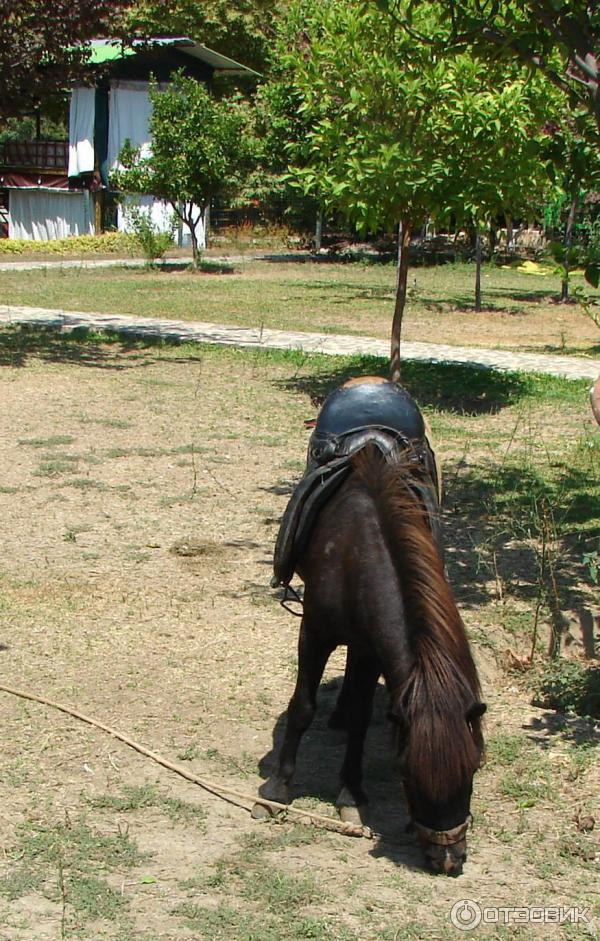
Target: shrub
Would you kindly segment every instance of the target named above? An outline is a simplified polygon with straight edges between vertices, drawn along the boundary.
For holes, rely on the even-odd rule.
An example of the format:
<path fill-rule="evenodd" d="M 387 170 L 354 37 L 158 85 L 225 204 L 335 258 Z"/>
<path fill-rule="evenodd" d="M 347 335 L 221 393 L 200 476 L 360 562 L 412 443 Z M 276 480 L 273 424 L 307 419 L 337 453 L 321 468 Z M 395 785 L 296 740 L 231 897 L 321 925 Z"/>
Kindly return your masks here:
<path fill-rule="evenodd" d="M 156 260 L 163 260 L 166 252 L 173 245 L 174 235 L 174 222 L 172 222 L 170 231 L 162 231 L 152 220 L 149 213 L 145 210 L 137 206 L 127 206 L 127 212 L 129 221 L 133 229 L 133 236 L 141 249 L 148 265 L 153 265 Z"/>
<path fill-rule="evenodd" d="M 543 708 L 550 708 L 562 712 L 572 712 L 578 715 L 600 718 L 600 666 L 585 667 L 578 662 L 559 660 L 548 667 L 541 677 L 532 703 Z"/>
<path fill-rule="evenodd" d="M 46 241 L 38 241 L 19 239 L 0 239 L 0 255 L 19 255 L 24 253 L 65 255 L 76 254 L 110 254 L 133 255 L 138 247 L 135 237 L 130 234 L 121 232 L 109 232 L 101 235 L 84 235 Z"/>

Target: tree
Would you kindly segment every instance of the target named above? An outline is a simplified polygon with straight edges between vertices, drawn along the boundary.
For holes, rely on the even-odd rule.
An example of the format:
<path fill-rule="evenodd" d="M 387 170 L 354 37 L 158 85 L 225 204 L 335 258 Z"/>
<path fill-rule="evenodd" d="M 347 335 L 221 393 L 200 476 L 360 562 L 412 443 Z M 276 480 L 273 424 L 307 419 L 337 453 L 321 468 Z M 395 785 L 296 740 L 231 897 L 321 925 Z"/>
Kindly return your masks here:
<path fill-rule="evenodd" d="M 511 219 L 518 215 L 535 214 L 543 204 L 550 185 L 544 162 L 540 158 L 544 138 L 542 124 L 553 112 L 555 96 L 547 95 L 544 83 L 538 80 L 525 81 L 519 70 L 494 70 L 492 90 L 482 83 L 481 65 L 464 54 L 455 57 L 447 66 L 447 75 L 444 85 L 445 93 L 439 109 L 444 116 L 448 190 L 444 200 L 457 223 L 474 229 L 476 234 L 476 271 L 475 310 L 481 310 L 481 246 L 483 233 L 490 230 L 493 218 L 501 213 Z"/>
<path fill-rule="evenodd" d="M 438 50 L 470 48 L 488 60 L 492 56 L 512 58 L 542 73 L 551 84 L 566 95 L 573 110 L 585 110 L 594 117 L 599 132 L 600 125 L 599 57 L 600 53 L 600 9 L 597 3 L 586 0 L 437 0 L 441 15 L 434 33 L 422 31 L 413 18 L 413 2 L 408 8 L 402 0 L 378 0 L 379 6 L 386 11 L 396 24 L 407 30 L 413 39 Z"/>
<path fill-rule="evenodd" d="M 548 169 L 555 182 L 560 202 L 568 208 L 562 243 L 554 242 L 550 244 L 551 254 L 561 267 L 561 299 L 563 303 L 569 301 L 569 273 L 574 264 L 584 264 L 587 280 L 597 288 L 600 271 L 595 245 L 573 245 L 576 220 L 585 192 L 600 186 L 600 155 L 586 126 L 591 120 L 586 114 L 576 119 L 568 113 L 559 125 L 550 121 L 546 126 L 547 141 L 542 153 L 548 162 Z"/>
<path fill-rule="evenodd" d="M 57 92 L 61 92 L 69 82 L 84 75 L 89 54 L 89 40 L 96 36 L 112 36 L 118 33 L 124 11 L 129 4 L 120 0 L 83 0 L 77 3 L 53 0 L 0 0 L 0 19 L 3 25 L 0 31 L 0 119 L 35 111 L 42 101 Z"/>
<path fill-rule="evenodd" d="M 241 184 L 251 166 L 255 147 L 248 105 L 239 98 L 215 100 L 201 83 L 180 74 L 175 75 L 173 84 L 163 91 L 153 88 L 150 93 L 152 104 L 150 124 L 152 151 L 149 156 L 126 143 L 119 158 L 124 169 L 114 172 L 111 182 L 119 189 L 127 193 L 150 194 L 169 202 L 175 213 L 190 230 L 194 267 L 199 263 L 198 227 L 212 198 L 233 193 Z"/>
<path fill-rule="evenodd" d="M 438 217 L 460 210 L 485 207 L 491 212 L 491 199 L 484 191 L 494 187 L 494 175 L 510 162 L 510 154 L 484 138 L 491 125 L 495 127 L 499 114 L 480 115 L 484 94 L 494 103 L 494 86 L 507 87 L 505 127 L 514 114 L 513 99 L 519 107 L 527 100 L 524 93 L 511 98 L 510 87 L 515 81 L 515 69 L 503 72 L 474 66 L 468 56 L 455 55 L 450 61 L 432 55 L 429 45 L 414 42 L 409 32 L 382 16 L 377 3 L 330 0 L 318 3 L 306 0 L 292 7 L 280 55 L 299 103 L 297 108 L 309 127 L 302 151 L 307 163 L 293 170 L 304 191 L 341 210 L 363 231 L 399 228 L 398 274 L 391 343 L 391 373 L 394 380 L 400 377 L 400 334 L 406 295 L 409 244 L 412 230 L 428 217 Z M 423 33 L 439 29 L 437 5 L 422 3 L 414 14 L 413 23 Z M 465 162 L 476 160 L 479 149 L 484 156 L 477 172 L 470 175 L 470 190 L 465 183 L 470 174 Z M 525 119 L 520 117 L 521 163 L 526 153 Z M 470 110 L 479 124 L 480 137 L 464 121 Z M 487 177 L 474 185 L 485 162 Z M 523 191 L 529 182 L 520 180 Z"/>

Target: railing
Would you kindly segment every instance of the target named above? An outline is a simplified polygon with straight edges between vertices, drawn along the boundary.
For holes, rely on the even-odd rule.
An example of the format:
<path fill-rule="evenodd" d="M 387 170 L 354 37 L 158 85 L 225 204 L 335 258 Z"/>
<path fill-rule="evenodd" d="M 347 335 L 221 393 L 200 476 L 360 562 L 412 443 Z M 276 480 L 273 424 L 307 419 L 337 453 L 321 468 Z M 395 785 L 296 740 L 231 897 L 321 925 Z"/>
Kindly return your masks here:
<path fill-rule="evenodd" d="M 68 165 L 68 141 L 49 141 L 9 141 L 0 147 L 0 166 L 7 168 L 21 169 L 58 170 L 66 172 Z"/>

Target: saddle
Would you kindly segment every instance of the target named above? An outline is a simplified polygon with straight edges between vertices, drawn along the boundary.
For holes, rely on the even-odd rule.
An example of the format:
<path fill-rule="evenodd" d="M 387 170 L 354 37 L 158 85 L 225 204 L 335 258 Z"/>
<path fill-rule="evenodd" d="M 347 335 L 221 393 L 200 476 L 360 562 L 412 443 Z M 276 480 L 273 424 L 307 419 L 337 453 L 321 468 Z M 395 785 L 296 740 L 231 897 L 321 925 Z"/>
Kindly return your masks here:
<path fill-rule="evenodd" d="M 290 499 L 282 518 L 274 552 L 274 574 L 271 587 L 288 586 L 293 577 L 297 562 L 305 550 L 320 509 L 334 494 L 351 472 L 351 457 L 367 445 L 375 445 L 387 461 L 393 462 L 401 455 L 421 470 L 411 481 L 411 485 L 426 508 L 432 532 L 441 552 L 442 545 L 439 515 L 440 489 L 440 472 L 424 420 L 416 404 L 407 391 L 398 384 L 376 377 L 367 377 L 347 382 L 329 395 L 322 408 L 309 441 L 306 470 Z"/>

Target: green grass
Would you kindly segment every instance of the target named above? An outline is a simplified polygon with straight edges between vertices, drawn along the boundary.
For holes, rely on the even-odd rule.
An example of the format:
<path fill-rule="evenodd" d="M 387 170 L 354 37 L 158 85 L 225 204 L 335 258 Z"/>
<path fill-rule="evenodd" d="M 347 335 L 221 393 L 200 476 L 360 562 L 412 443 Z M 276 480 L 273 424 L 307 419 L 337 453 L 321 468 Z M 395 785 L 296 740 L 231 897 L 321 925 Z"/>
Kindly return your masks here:
<path fill-rule="evenodd" d="M 0 272 L 4 303 L 151 317 L 205 321 L 292 330 L 373 335 L 388 338 L 392 316 L 395 272 L 394 265 L 378 263 L 337 264 L 306 261 L 282 264 L 256 261 L 242 266 L 233 273 L 201 275 L 183 272 L 116 269 L 98 271 L 81 269 L 17 272 Z M 571 326 L 586 315 L 574 308 L 558 310 L 552 302 L 560 288 L 555 275 L 527 275 L 513 268 L 485 266 L 483 279 L 485 311 L 478 316 L 473 313 L 474 266 L 467 264 L 414 268 L 417 288 L 412 291 L 405 316 L 404 339 L 444 341 L 460 345 L 514 347 L 526 345 L 562 353 L 600 350 L 600 338 L 592 330 L 585 344 L 578 340 Z M 538 323 L 530 337 L 529 319 L 542 313 L 546 325 Z M 589 289 L 593 297 L 600 298 L 600 292 Z"/>
<path fill-rule="evenodd" d="M 18 444 L 24 446 L 36 448 L 47 447 L 52 447 L 74 443 L 75 438 L 69 435 L 55 435 L 45 438 L 41 438 L 19 439 Z"/>

